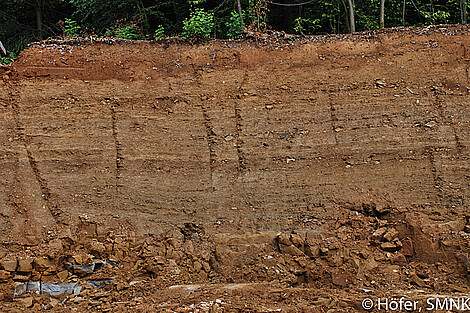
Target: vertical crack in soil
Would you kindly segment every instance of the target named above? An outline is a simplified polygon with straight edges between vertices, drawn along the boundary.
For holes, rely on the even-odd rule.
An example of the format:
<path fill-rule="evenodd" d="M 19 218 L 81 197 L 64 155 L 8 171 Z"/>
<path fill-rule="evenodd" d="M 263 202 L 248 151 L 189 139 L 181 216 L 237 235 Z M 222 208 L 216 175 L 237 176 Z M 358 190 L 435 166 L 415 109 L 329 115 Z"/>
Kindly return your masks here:
<path fill-rule="evenodd" d="M 435 189 L 436 187 L 437 191 L 437 198 L 439 203 L 442 203 L 444 199 L 443 188 L 443 178 L 439 175 L 436 164 L 435 159 L 435 154 L 434 156 L 435 151 L 434 147 L 430 147 L 428 145 L 425 149 L 425 154 L 427 157 L 431 165 L 431 170 L 433 177 L 433 184 Z"/>
<path fill-rule="evenodd" d="M 336 124 L 338 121 L 338 120 L 335 114 L 336 109 L 334 108 L 334 104 L 331 97 L 330 91 L 326 91 L 328 92 L 329 106 L 330 111 L 331 123 L 332 130 L 335 140 L 335 144 L 339 144 L 338 143 L 336 128 Z"/>
<path fill-rule="evenodd" d="M 241 172 L 246 170 L 246 158 L 244 154 L 242 146 L 244 142 L 241 138 L 243 131 L 243 126 L 242 122 L 243 122 L 241 111 L 242 111 L 237 100 L 234 100 L 234 114 L 236 125 L 235 143 L 237 152 L 238 162 L 238 171 Z M 243 79 L 238 88 L 237 92 L 240 93 L 243 87 L 248 80 L 248 71 L 245 71 Z"/>
<path fill-rule="evenodd" d="M 242 147 L 244 141 L 240 138 L 243 131 L 242 126 L 243 126 L 242 121 L 241 110 L 238 106 L 238 102 L 235 102 L 235 106 L 234 110 L 236 125 L 236 140 L 235 142 L 237 151 L 239 168 L 237 170 L 242 171 L 246 169 L 246 159 L 244 155 Z"/>
<path fill-rule="evenodd" d="M 439 94 L 436 90 L 434 93 L 434 104 L 436 105 L 438 114 L 442 122 L 442 123 L 446 124 L 450 126 L 452 130 L 456 144 L 457 154 L 461 154 L 464 147 L 464 145 L 461 140 L 454 123 L 453 119 L 448 117 L 444 110 L 443 103 L 443 101 L 439 98 Z"/>
<path fill-rule="evenodd" d="M 213 183 L 213 176 L 217 155 L 216 157 L 215 146 L 217 145 L 216 140 L 216 135 L 213 129 L 213 126 L 206 107 L 202 102 L 200 106 L 202 111 L 203 117 L 203 122 L 206 132 L 210 158 L 209 162 L 210 174 L 211 190 L 214 191 L 215 187 Z"/>
<path fill-rule="evenodd" d="M 463 206 L 464 201 L 462 196 L 455 196 L 445 191 L 445 180 L 438 172 L 437 168 L 435 164 L 435 157 L 434 155 L 435 149 L 427 149 L 426 151 L 431 160 L 432 168 L 434 175 L 435 185 L 438 190 L 438 198 L 441 203 L 449 203 L 445 206 L 450 206 L 449 202 L 450 203 L 454 203 L 456 202 Z M 442 124 L 450 125 L 456 144 L 456 149 L 457 155 L 462 155 L 464 146 L 459 136 L 456 128 L 453 119 L 448 117 L 444 110 L 443 101 L 439 96 L 439 92 L 435 91 L 433 96 L 434 98 L 434 105 L 436 106 L 437 112 Z"/>
<path fill-rule="evenodd" d="M 30 167 L 34 174 L 35 178 L 39 185 L 41 193 L 41 196 L 45 204 L 45 206 L 50 213 L 53 219 L 55 223 L 60 222 L 60 218 L 63 212 L 57 205 L 52 202 L 50 189 L 49 189 L 45 180 L 42 175 L 37 161 L 29 147 L 27 141 L 27 136 L 25 132 L 25 127 L 21 125 L 20 118 L 20 110 L 17 101 L 14 94 L 12 90 L 10 90 L 9 95 L 9 99 L 12 108 L 13 116 L 15 122 L 16 132 L 18 137 L 25 149 Z"/>
<path fill-rule="evenodd" d="M 465 44 L 462 44 L 463 50 L 463 59 L 466 65 L 465 68 L 467 82 L 469 79 L 469 64 L 467 60 L 467 57 L 466 48 Z"/>
<path fill-rule="evenodd" d="M 122 155 L 122 150 L 121 145 L 118 138 L 117 115 L 116 108 L 117 104 L 115 103 L 114 102 L 110 108 L 111 112 L 112 124 L 112 131 L 115 147 L 115 162 L 116 166 L 115 173 L 115 182 L 116 194 L 117 196 L 119 192 L 119 188 L 122 187 L 119 182 L 120 180 L 121 172 L 123 167 L 122 160 L 123 160 Z"/>

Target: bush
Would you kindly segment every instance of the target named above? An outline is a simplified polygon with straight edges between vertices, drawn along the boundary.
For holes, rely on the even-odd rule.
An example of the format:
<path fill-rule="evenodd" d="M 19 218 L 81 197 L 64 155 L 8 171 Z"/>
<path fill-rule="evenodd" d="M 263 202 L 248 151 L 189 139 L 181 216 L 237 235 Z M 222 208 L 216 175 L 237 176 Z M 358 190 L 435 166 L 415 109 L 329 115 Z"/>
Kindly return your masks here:
<path fill-rule="evenodd" d="M 305 35 L 305 33 L 312 34 L 319 28 L 320 24 L 320 20 L 318 19 L 312 19 L 302 18 L 300 17 L 294 20 L 294 27 L 295 32 L 301 34 L 301 35 Z"/>
<path fill-rule="evenodd" d="M 161 25 L 159 25 L 155 31 L 154 37 L 157 38 L 164 38 L 166 37 L 164 31 L 165 33 L 165 30 L 163 26 Z"/>
<path fill-rule="evenodd" d="M 214 26 L 214 13 L 205 12 L 204 9 L 197 8 L 191 12 L 189 20 L 188 18 L 183 21 L 183 38 L 198 38 L 196 39 L 206 38 L 210 37 Z"/>
<path fill-rule="evenodd" d="M 124 19 L 120 20 L 118 20 L 113 28 L 107 30 L 105 34 L 106 37 L 114 37 L 123 39 L 127 39 L 134 40 L 141 39 L 144 37 L 140 28 L 137 24 L 136 22 L 132 21 L 128 22 Z"/>
<path fill-rule="evenodd" d="M 59 21 L 60 29 L 61 27 L 64 36 L 67 37 L 76 37 L 80 35 L 81 31 L 81 27 L 79 26 L 77 21 L 67 18 L 66 17 L 65 21 Z"/>
<path fill-rule="evenodd" d="M 8 56 L 0 57 L 0 65 L 5 65 L 9 64 L 13 62 L 16 56 L 14 52 L 9 51 L 8 50 L 7 55 Z"/>
<path fill-rule="evenodd" d="M 245 26 L 243 25 L 242 20 L 237 12 L 233 11 L 232 11 L 230 19 L 231 20 L 224 25 L 227 27 L 227 37 L 230 38 L 236 38 L 240 36 L 243 32 L 245 30 Z"/>

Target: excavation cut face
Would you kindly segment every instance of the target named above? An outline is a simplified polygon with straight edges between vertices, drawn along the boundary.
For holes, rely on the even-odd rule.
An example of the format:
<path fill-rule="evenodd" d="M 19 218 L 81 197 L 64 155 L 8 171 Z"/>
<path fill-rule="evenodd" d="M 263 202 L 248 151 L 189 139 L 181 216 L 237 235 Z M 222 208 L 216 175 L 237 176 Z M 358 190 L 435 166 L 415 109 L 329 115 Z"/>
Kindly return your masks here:
<path fill-rule="evenodd" d="M 167 43 L 75 40 L 41 42 L 22 53 L 2 83 L 0 114 L 0 173 L 0 195 L 2 235 L 6 242 L 36 242 L 50 232 L 77 225 L 92 218 L 102 230 L 112 229 L 137 236 L 164 232 L 189 222 L 204 225 L 207 230 L 228 232 L 267 231 L 312 227 L 312 223 L 355 211 L 365 215 L 378 214 L 394 209 L 441 216 L 463 215 L 469 204 L 470 167 L 468 157 L 470 127 L 467 29 L 454 27 L 387 31 L 353 37 L 318 37 L 300 42 L 218 41 L 192 46 L 179 42 Z"/>

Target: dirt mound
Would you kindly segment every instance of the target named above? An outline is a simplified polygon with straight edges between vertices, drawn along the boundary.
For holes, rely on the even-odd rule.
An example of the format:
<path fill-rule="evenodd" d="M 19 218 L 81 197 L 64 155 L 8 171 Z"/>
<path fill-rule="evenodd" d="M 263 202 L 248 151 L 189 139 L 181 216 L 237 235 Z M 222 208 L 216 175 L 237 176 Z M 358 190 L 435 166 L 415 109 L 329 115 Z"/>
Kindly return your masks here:
<path fill-rule="evenodd" d="M 174 39 L 150 43 L 103 39 L 50 40 L 32 45 L 9 67 L 0 68 L 0 117 L 1 226 L 0 272 L 4 312 L 25 308 L 80 311 L 239 312 L 361 310 L 363 299 L 402 295 L 426 305 L 425 296 L 469 291 L 470 222 L 468 213 L 470 176 L 469 145 L 470 136 L 468 30 L 467 26 L 439 26 L 426 28 L 394 29 L 360 34 L 293 39 L 289 37 L 255 37 L 237 41 L 213 41 L 192 45 Z"/>

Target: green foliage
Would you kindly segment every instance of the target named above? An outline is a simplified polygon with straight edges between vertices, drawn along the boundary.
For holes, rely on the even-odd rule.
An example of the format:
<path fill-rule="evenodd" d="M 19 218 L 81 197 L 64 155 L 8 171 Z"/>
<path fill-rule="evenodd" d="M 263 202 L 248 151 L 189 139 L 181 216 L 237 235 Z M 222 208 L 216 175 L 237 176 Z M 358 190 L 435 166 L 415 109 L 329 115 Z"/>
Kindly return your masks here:
<path fill-rule="evenodd" d="M 6 65 L 12 63 L 16 57 L 16 54 L 13 52 L 9 51 L 8 53 L 7 51 L 7 56 L 1 57 L 0 60 L 0 64 L 2 65 Z"/>
<path fill-rule="evenodd" d="M 141 30 L 137 24 L 137 22 L 133 21 L 128 22 L 124 19 L 118 20 L 114 26 L 106 31 L 104 35 L 107 37 L 114 37 L 124 39 L 128 39 L 132 40 L 143 39 L 144 37 Z"/>
<path fill-rule="evenodd" d="M 294 30 L 298 33 L 303 35 L 307 33 L 308 34 L 313 34 L 319 27 L 320 19 L 313 19 L 298 17 L 294 22 Z"/>
<path fill-rule="evenodd" d="M 255 32 L 266 32 L 268 29 L 268 14 L 270 10 L 268 6 L 268 2 L 264 0 L 249 0 L 249 5 L 248 10 L 244 12 L 244 16 L 246 16 L 249 22 L 248 30 Z"/>
<path fill-rule="evenodd" d="M 424 17 L 430 20 L 431 20 L 432 24 L 447 23 L 450 16 L 450 13 L 443 11 L 438 10 L 434 12 L 424 12 Z"/>
<path fill-rule="evenodd" d="M 228 38 L 237 38 L 242 34 L 245 29 L 245 27 L 243 24 L 242 20 L 237 12 L 233 11 L 232 10 L 231 15 L 231 16 L 228 22 L 224 23 L 227 29 L 227 33 L 226 34 Z"/>
<path fill-rule="evenodd" d="M 69 3 L 74 8 L 72 17 L 82 25 L 90 28 L 94 28 L 99 30 L 103 30 L 107 28 L 112 27 L 116 20 L 130 19 L 138 13 L 137 1 L 125 0 L 63 0 Z"/>
<path fill-rule="evenodd" d="M 192 4 L 196 5 L 204 3 L 206 0 L 188 0 L 189 3 Z"/>
<path fill-rule="evenodd" d="M 59 21 L 59 24 L 62 30 L 65 37 L 76 37 L 80 35 L 81 31 L 81 27 L 79 26 L 77 21 L 67 18 L 65 18 L 65 21 Z"/>
<path fill-rule="evenodd" d="M 251 32 L 265 32 L 270 29 L 281 31 L 309 34 L 342 33 L 347 32 L 347 0 L 322 0 L 295 7 L 283 7 L 275 5 L 269 0 L 241 0 L 244 25 L 236 12 L 236 2 L 219 0 L 36 0 L 0 0 L 0 39 L 8 50 L 16 55 L 31 42 L 44 38 L 61 35 L 69 37 L 95 35 L 105 35 L 130 39 L 149 39 L 182 34 L 186 38 L 207 38 L 215 32 L 217 37 L 228 38 L 235 38 L 246 29 Z M 461 23 L 463 18 L 461 11 L 461 0 L 385 0 L 385 27 L 408 26 L 421 26 L 440 23 Z M 380 0 L 354 0 L 357 32 L 379 28 L 379 12 Z M 42 12 L 42 27 L 38 27 L 36 12 Z M 300 3 L 302 0 L 290 0 L 291 4 Z M 9 56 L 1 60 L 5 63 L 11 60 Z M 469 8 L 470 0 L 463 3 Z"/>
<path fill-rule="evenodd" d="M 156 38 L 163 38 L 167 37 L 165 35 L 165 30 L 163 26 L 164 25 L 159 25 L 155 31 L 154 36 Z"/>
<path fill-rule="evenodd" d="M 190 17 L 183 21 L 183 38 L 195 38 L 199 39 L 206 38 L 210 37 L 214 26 L 214 14 L 206 11 L 201 8 L 197 8 L 191 11 Z"/>

